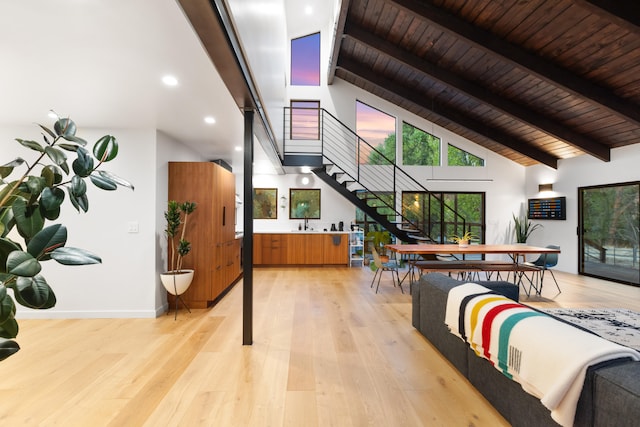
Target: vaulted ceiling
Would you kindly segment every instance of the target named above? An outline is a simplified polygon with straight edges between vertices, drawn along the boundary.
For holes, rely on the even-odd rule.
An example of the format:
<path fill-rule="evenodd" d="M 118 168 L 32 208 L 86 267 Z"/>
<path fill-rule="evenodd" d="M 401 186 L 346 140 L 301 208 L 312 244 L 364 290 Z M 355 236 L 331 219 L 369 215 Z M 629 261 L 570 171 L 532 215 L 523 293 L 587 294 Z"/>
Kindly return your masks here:
<path fill-rule="evenodd" d="M 387 100 L 524 166 L 543 164 L 556 168 L 558 160 L 586 154 L 608 162 L 611 149 L 640 142 L 640 4 L 634 1 L 578 0 L 343 0 L 330 66 L 329 82 L 338 77 Z"/>

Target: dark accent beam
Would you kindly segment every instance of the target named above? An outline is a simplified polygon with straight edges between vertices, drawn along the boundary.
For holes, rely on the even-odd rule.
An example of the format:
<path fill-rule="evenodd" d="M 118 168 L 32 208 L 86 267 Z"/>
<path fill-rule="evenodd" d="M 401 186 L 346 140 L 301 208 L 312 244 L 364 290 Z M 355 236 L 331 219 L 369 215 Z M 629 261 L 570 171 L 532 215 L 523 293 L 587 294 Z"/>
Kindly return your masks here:
<path fill-rule="evenodd" d="M 595 103 L 612 113 L 640 127 L 640 111 L 635 104 L 622 99 L 609 90 L 555 65 L 500 38 L 487 31 L 478 28 L 427 2 L 421 2 L 414 0 L 385 0 L 388 2 L 442 30 L 450 33 L 466 41 L 481 50 L 495 56 L 499 56 L 501 60 L 521 68 L 543 80 L 580 98 Z"/>
<path fill-rule="evenodd" d="M 243 345 L 252 345 L 253 339 L 253 185 L 252 181 L 253 169 L 253 137 L 254 133 L 253 124 L 254 112 L 250 110 L 244 110 L 244 167 L 243 186 L 244 194 L 243 201 L 244 205 L 243 214 L 243 252 L 242 256 L 243 262 Z"/>
<path fill-rule="evenodd" d="M 486 123 L 467 116 L 435 100 L 428 99 L 414 89 L 403 86 L 372 71 L 370 67 L 365 67 L 352 60 L 340 58 L 337 65 L 342 70 L 365 80 L 387 94 L 391 94 L 402 97 L 420 108 L 429 110 L 434 114 L 442 118 L 453 122 L 480 136 L 487 138 L 537 161 L 553 168 L 557 168 L 557 158 L 532 146 L 528 142 L 521 140 L 514 136 L 492 127 L 488 127 Z"/>
<path fill-rule="evenodd" d="M 419 74 L 427 75 L 459 92 L 464 94 L 538 130 L 565 142 L 593 156 L 605 161 L 610 161 L 610 148 L 582 134 L 573 131 L 567 127 L 515 102 L 492 93 L 487 89 L 452 73 L 399 48 L 391 43 L 359 27 L 353 25 L 346 28 L 345 34 L 356 42 L 374 50 L 392 60 L 412 69 Z"/>
<path fill-rule="evenodd" d="M 335 71 L 338 58 L 343 37 L 343 31 L 347 18 L 350 0 L 342 0 L 341 5 L 341 9 L 335 26 L 334 39 L 331 57 L 330 56 L 327 78 L 327 84 L 331 85 L 335 76 Z"/>

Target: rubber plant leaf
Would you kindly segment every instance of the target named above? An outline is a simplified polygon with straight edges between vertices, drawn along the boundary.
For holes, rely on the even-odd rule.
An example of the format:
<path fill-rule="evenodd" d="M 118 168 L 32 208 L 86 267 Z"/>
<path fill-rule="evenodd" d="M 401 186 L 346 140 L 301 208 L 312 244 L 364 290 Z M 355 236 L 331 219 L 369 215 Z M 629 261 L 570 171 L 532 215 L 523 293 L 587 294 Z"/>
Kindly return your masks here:
<path fill-rule="evenodd" d="M 20 347 L 15 341 L 11 340 L 4 339 L 0 339 L 0 361 L 1 361 L 9 357 L 19 351 Z"/>
<path fill-rule="evenodd" d="M 3 286 L 0 286 L 0 325 L 6 321 L 14 316 L 15 312 L 15 304 L 7 291 L 7 288 Z"/>
<path fill-rule="evenodd" d="M 96 186 L 101 189 L 109 191 L 116 190 L 117 188 L 117 184 L 109 178 L 104 177 L 100 175 L 92 174 L 90 177 L 91 182 Z"/>
<path fill-rule="evenodd" d="M 7 273 L 18 276 L 25 277 L 33 277 L 41 271 L 41 266 L 39 261 L 27 252 L 21 251 L 12 251 L 7 258 Z"/>
<path fill-rule="evenodd" d="M 93 159 L 87 150 L 81 147 L 78 147 L 77 152 L 77 158 L 73 161 L 72 166 L 74 172 L 78 175 L 82 177 L 86 177 L 90 175 L 94 168 L 94 161 Z"/>
<path fill-rule="evenodd" d="M 12 241 L 8 239 L 3 237 L 4 238 L 0 238 L 0 273 L 7 273 L 6 267 L 9 254 L 15 251 L 21 251 L 22 249 L 19 245 Z"/>
<path fill-rule="evenodd" d="M 72 178 L 71 183 L 71 193 L 75 196 L 81 196 L 85 194 L 86 192 L 86 183 L 80 176 L 76 175 L 75 174 Z"/>
<path fill-rule="evenodd" d="M 25 140 L 17 138 L 16 137 L 16 141 L 17 141 L 22 145 L 33 150 L 40 152 L 44 152 L 44 149 L 41 144 L 35 141 L 31 140 Z"/>
<path fill-rule="evenodd" d="M 107 171 L 100 170 L 96 171 L 99 175 L 112 181 L 121 186 L 134 190 L 134 185 L 129 182 L 118 176 L 108 171 Z"/>
<path fill-rule="evenodd" d="M 96 255 L 82 249 L 67 247 L 61 247 L 54 250 L 51 254 L 51 258 L 64 265 L 82 265 L 97 264 L 101 263 L 101 258 Z"/>
<path fill-rule="evenodd" d="M 101 162 L 107 162 L 114 159 L 117 155 L 118 151 L 118 144 L 114 136 L 109 135 L 105 135 L 98 140 L 95 144 L 93 148 L 93 153 L 95 157 Z"/>
<path fill-rule="evenodd" d="M 58 166 L 54 165 L 46 165 L 42 170 L 41 175 L 46 181 L 48 186 L 49 186 L 61 183 L 63 179 L 63 172 Z"/>
<path fill-rule="evenodd" d="M 59 118 L 54 125 L 54 130 L 58 136 L 75 136 L 77 128 L 75 123 L 73 120 L 66 118 Z"/>
<path fill-rule="evenodd" d="M 0 338 L 14 338 L 17 336 L 19 328 L 17 322 L 13 316 L 12 316 L 4 322 L 0 324 Z"/>
<path fill-rule="evenodd" d="M 11 174 L 14 168 L 24 164 L 25 160 L 21 158 L 17 158 L 12 161 L 1 166 L 0 167 L 0 178 L 4 178 Z"/>
<path fill-rule="evenodd" d="M 40 205 L 41 211 L 44 217 L 49 220 L 54 220 L 59 216 L 60 212 L 60 207 L 64 201 L 65 195 L 64 191 L 62 189 L 55 187 L 46 187 L 43 191 L 41 195 L 40 201 Z"/>
<path fill-rule="evenodd" d="M 54 307 L 56 303 L 55 294 L 42 275 L 38 275 L 32 278 L 30 277 L 21 277 L 17 279 L 15 288 L 14 289 L 14 295 L 17 302 L 26 307 L 34 309 L 48 309 Z"/>
<path fill-rule="evenodd" d="M 78 212 L 82 211 L 87 212 L 89 207 L 89 203 L 86 194 L 84 194 L 80 196 L 75 196 L 71 191 L 71 189 L 69 189 L 69 199 Z"/>
<path fill-rule="evenodd" d="M 66 162 L 67 158 L 66 154 L 61 150 L 58 149 L 54 147 L 49 146 L 45 148 L 45 152 L 50 159 L 57 165 L 61 166 L 62 164 Z"/>
<path fill-rule="evenodd" d="M 77 145 L 85 146 L 87 145 L 87 141 L 74 135 L 62 135 L 63 138 L 68 141 L 73 142 L 79 144 Z M 72 146 L 68 144 L 66 144 L 69 146 Z"/>
<path fill-rule="evenodd" d="M 29 242 L 27 246 L 27 252 L 32 256 L 42 261 L 50 259 L 50 253 L 57 248 L 62 247 L 67 243 L 67 231 L 66 227 L 60 224 L 55 224 L 45 228 L 36 234 Z"/>
<path fill-rule="evenodd" d="M 52 132 L 49 128 L 43 125 L 39 124 L 38 125 L 38 126 L 54 139 L 56 138 L 56 134 Z"/>
<path fill-rule="evenodd" d="M 22 237 L 28 240 L 43 228 L 44 224 L 44 219 L 41 214 L 38 205 L 29 206 L 24 198 L 19 198 L 14 201 L 12 209 L 18 231 Z"/>
<path fill-rule="evenodd" d="M 35 197 L 38 197 L 42 191 L 46 186 L 46 179 L 42 177 L 30 176 L 26 181 L 26 185 L 30 194 Z"/>

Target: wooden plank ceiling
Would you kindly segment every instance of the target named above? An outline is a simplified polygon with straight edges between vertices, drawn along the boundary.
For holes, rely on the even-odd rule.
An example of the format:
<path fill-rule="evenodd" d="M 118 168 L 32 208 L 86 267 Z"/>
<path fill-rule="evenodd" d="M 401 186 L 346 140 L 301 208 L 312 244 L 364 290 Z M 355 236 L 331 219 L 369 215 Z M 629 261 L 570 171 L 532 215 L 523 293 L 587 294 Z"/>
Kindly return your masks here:
<path fill-rule="evenodd" d="M 558 160 L 586 154 L 608 162 L 611 148 L 640 143 L 640 1 L 587 0 L 343 0 L 331 62 L 329 82 L 337 77 L 364 89 L 518 163 L 527 166 L 540 163 L 556 168 Z"/>

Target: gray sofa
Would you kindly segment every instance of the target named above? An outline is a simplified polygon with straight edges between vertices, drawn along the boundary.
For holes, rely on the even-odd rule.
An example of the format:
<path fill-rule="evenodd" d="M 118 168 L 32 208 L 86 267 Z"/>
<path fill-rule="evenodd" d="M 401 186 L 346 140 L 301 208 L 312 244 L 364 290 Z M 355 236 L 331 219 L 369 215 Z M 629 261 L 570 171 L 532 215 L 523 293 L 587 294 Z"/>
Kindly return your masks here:
<path fill-rule="evenodd" d="M 423 276 L 412 286 L 412 322 L 414 327 L 431 342 L 470 383 L 514 426 L 536 427 L 558 425 L 551 417 L 548 409 L 544 407 L 537 398 L 525 392 L 518 383 L 509 379 L 496 369 L 485 359 L 475 355 L 468 345 L 450 332 L 444 322 L 447 296 L 450 289 L 464 283 L 439 273 L 431 273 Z M 587 373 L 576 412 L 575 425 L 605 427 L 636 426 L 640 425 L 640 362 L 619 359 L 592 366 Z M 512 283 L 500 281 L 478 283 L 517 302 L 520 289 Z"/>

